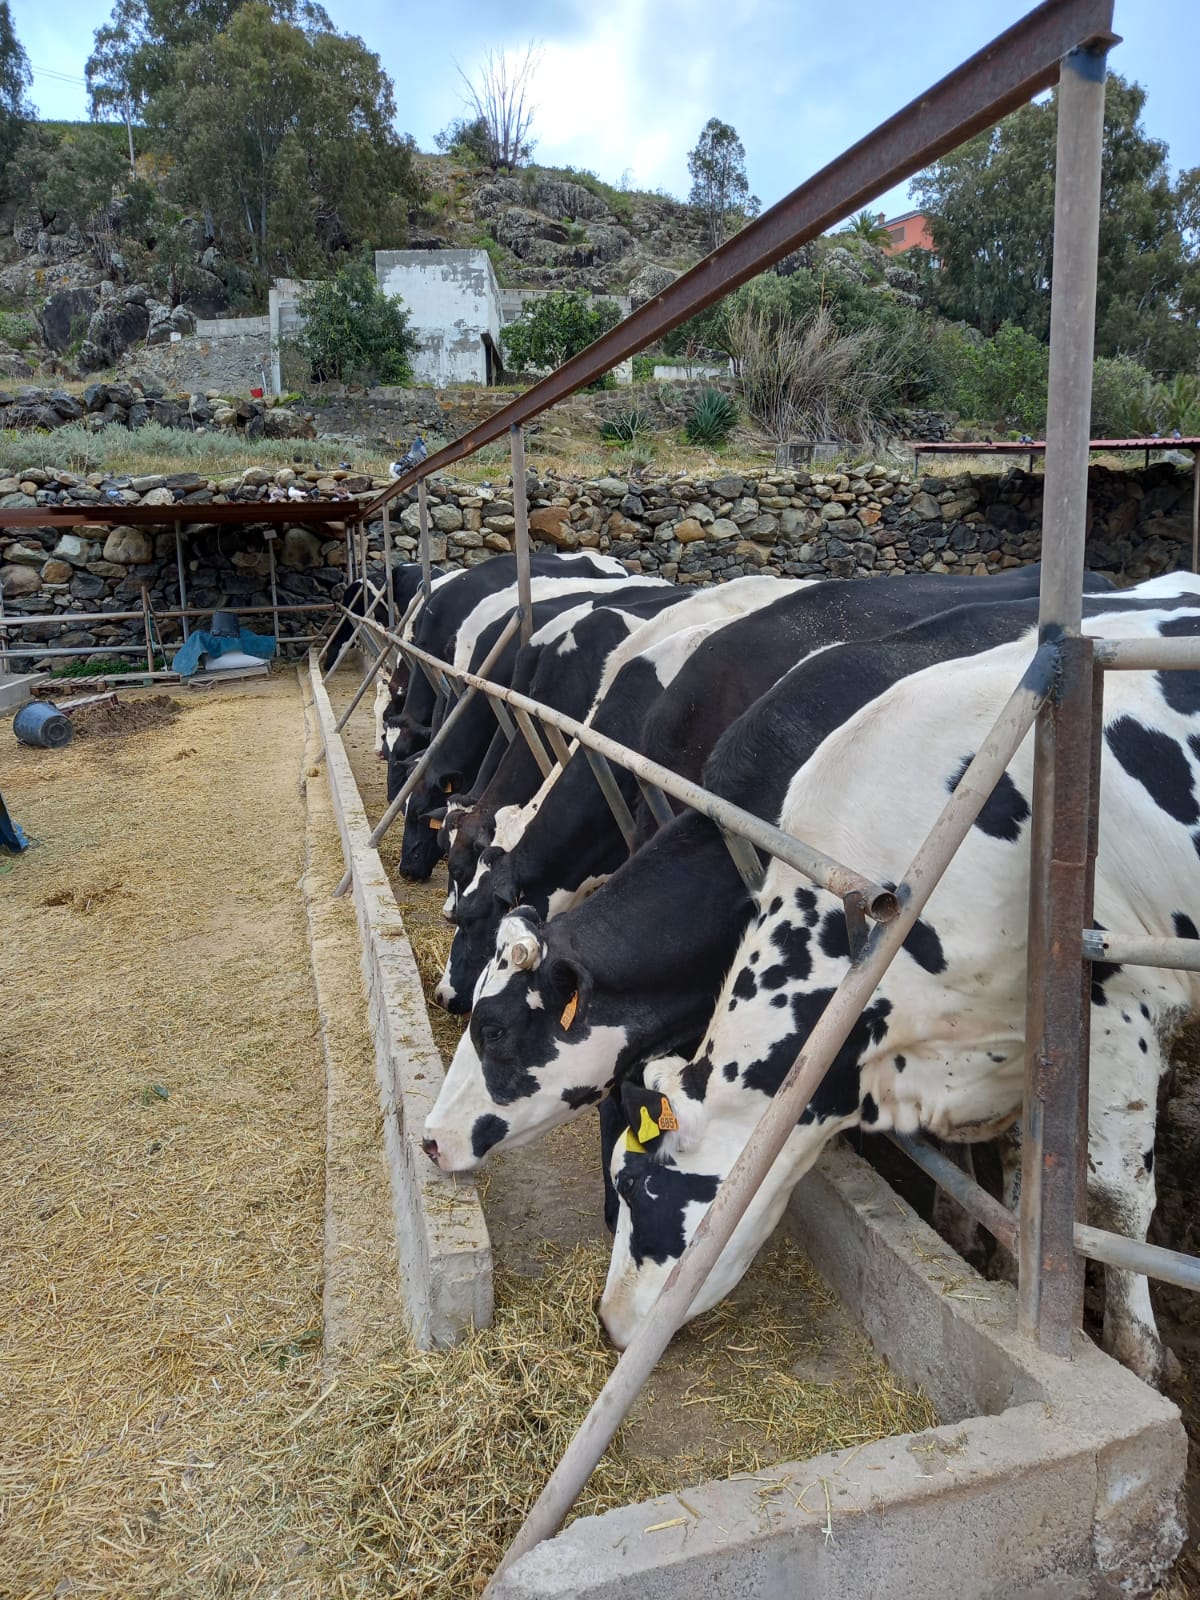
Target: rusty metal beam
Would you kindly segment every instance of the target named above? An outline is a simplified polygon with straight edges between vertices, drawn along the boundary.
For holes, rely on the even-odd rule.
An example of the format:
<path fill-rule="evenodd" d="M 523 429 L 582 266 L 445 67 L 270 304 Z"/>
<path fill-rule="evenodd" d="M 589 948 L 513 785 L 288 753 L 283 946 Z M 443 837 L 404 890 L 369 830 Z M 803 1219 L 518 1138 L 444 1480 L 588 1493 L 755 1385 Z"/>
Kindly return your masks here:
<path fill-rule="evenodd" d="M 1048 0 L 751 223 L 613 329 L 498 412 L 397 479 L 368 506 L 366 515 L 376 516 L 382 505 L 423 477 L 439 471 L 530 420 L 778 262 L 789 253 L 1058 81 L 1061 60 L 1075 47 L 1095 39 L 1112 43 L 1113 0 Z"/>

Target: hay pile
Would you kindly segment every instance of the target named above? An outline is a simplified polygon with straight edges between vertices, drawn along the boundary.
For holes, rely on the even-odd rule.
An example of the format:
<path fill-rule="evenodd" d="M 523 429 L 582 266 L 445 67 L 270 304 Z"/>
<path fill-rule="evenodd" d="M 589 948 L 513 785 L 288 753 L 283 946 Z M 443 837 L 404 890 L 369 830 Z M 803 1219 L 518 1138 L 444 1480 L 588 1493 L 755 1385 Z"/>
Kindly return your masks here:
<path fill-rule="evenodd" d="M 369 1566 L 388 1593 L 410 1600 L 447 1600 L 476 1593 L 493 1570 L 616 1361 L 603 1340 L 592 1308 L 607 1266 L 607 1248 L 597 1243 L 551 1259 L 542 1279 L 498 1275 L 496 1325 L 448 1353 L 412 1355 L 374 1374 L 375 1395 L 354 1417 L 355 1443 L 347 1463 L 353 1533 L 344 1558 Z M 793 1246 L 780 1242 L 767 1253 L 756 1274 L 761 1286 L 780 1274 L 788 1279 L 798 1309 L 786 1322 L 771 1313 L 761 1287 L 735 1308 L 720 1306 L 683 1331 L 586 1489 L 574 1514 L 585 1515 L 673 1490 L 683 1491 L 679 1514 L 687 1514 L 686 1489 L 706 1479 L 762 1470 L 765 1465 L 935 1425 L 929 1402 L 901 1391 L 862 1339 L 851 1339 L 848 1378 L 835 1384 L 800 1379 L 789 1370 L 827 1293 Z M 692 1444 L 663 1461 L 637 1453 L 636 1436 L 671 1439 L 680 1408 L 690 1413 Z M 327 1435 L 345 1441 L 346 1416 L 326 1420 Z"/>

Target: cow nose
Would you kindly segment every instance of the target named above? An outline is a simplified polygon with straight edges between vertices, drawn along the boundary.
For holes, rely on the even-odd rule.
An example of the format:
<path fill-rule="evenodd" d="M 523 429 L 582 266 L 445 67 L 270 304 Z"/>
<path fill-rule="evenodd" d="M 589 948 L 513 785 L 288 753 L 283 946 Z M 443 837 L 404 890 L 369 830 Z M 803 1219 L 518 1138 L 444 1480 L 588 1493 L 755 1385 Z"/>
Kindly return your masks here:
<path fill-rule="evenodd" d="M 421 1147 L 424 1153 L 436 1164 L 438 1160 L 439 1153 L 437 1141 L 431 1138 L 426 1137 L 421 1139 Z"/>

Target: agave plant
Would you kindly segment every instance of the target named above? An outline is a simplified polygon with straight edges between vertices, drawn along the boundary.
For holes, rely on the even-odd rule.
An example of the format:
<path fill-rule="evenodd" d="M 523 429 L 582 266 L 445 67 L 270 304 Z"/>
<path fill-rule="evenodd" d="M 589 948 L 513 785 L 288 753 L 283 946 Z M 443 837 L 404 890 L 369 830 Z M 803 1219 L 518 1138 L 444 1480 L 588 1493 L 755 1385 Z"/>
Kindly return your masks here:
<path fill-rule="evenodd" d="M 685 424 L 686 438 L 693 444 L 709 447 L 718 447 L 724 443 L 738 419 L 738 409 L 733 400 L 719 389 L 707 388 L 699 396 L 696 403 Z"/>
<path fill-rule="evenodd" d="M 654 432 L 649 414 L 635 407 L 615 414 L 601 424 L 601 436 L 607 444 L 645 444 Z"/>

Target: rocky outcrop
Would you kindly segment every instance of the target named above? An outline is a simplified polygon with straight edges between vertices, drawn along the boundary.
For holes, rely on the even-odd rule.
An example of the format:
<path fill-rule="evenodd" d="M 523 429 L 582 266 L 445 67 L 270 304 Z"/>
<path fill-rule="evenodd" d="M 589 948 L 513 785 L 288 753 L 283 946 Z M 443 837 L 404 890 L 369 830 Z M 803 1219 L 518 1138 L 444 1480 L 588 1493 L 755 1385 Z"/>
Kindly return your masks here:
<path fill-rule="evenodd" d="M 260 401 L 238 398 L 226 401 L 219 395 L 195 393 L 168 396 L 152 384 L 133 381 L 90 384 L 79 398 L 64 391 L 25 386 L 12 391 L 0 390 L 0 427 L 14 429 L 53 429 L 71 423 L 81 423 L 92 432 L 112 425 L 136 429 L 148 423 L 191 431 L 211 426 L 243 432 L 249 437 L 315 438 L 312 415 Z"/>

